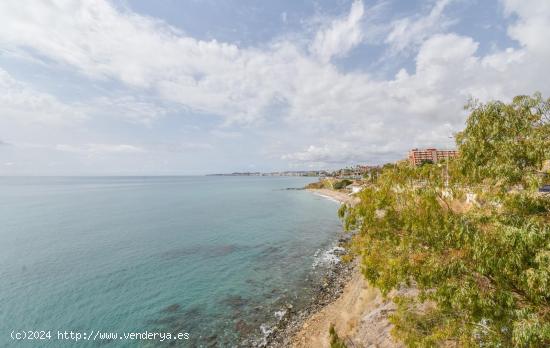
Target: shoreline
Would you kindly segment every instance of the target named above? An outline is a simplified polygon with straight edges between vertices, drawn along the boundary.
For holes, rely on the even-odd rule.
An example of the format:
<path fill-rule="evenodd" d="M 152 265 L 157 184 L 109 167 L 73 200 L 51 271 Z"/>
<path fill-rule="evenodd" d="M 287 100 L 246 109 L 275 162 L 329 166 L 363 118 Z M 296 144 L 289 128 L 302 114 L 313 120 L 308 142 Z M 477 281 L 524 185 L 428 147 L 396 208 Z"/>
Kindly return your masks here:
<path fill-rule="evenodd" d="M 305 307 L 297 312 L 292 305 L 288 306 L 284 315 L 273 330 L 259 346 L 272 348 L 287 347 L 293 346 L 294 337 L 299 334 L 304 324 L 313 316 L 321 311 L 339 298 L 343 293 L 345 288 L 355 274 L 357 274 L 355 262 L 343 262 L 339 259 L 348 252 L 344 249 L 344 245 L 348 239 L 340 238 L 338 244 L 332 248 L 335 255 L 337 252 L 338 261 L 330 266 L 323 277 L 324 281 L 315 291 L 315 293 L 312 297 L 312 302 Z"/>
<path fill-rule="evenodd" d="M 327 272 L 326 281 L 314 297 L 312 303 L 297 313 L 289 309 L 286 316 L 282 318 L 277 327 L 267 339 L 265 347 L 284 347 L 307 348 L 330 347 L 329 327 L 333 323 L 339 336 L 350 347 L 374 346 L 387 348 L 394 347 L 404 347 L 401 343 L 393 341 L 391 334 L 392 325 L 388 319 L 388 315 L 395 310 L 395 306 L 389 298 L 384 299 L 379 290 L 370 286 L 360 271 L 360 266 L 356 260 L 349 262 L 341 262 L 341 257 L 349 252 L 346 247 L 350 234 L 338 240 L 336 248 L 342 248 L 338 255 L 339 261 L 333 265 Z M 344 204 L 356 204 L 359 199 L 344 192 L 325 189 L 305 189 L 314 194 Z"/>
<path fill-rule="evenodd" d="M 349 204 L 354 205 L 359 202 L 359 198 L 355 196 L 350 195 L 346 192 L 338 191 L 327 189 L 313 189 L 307 188 L 305 190 L 314 194 L 331 200 L 336 201 L 342 204 Z"/>
<path fill-rule="evenodd" d="M 312 303 L 297 312 L 290 307 L 277 325 L 275 330 L 265 338 L 264 344 L 259 346 L 272 348 L 293 346 L 294 339 L 300 332 L 304 324 L 306 324 L 310 318 L 321 311 L 339 298 L 347 285 L 351 280 L 353 275 L 357 273 L 355 261 L 346 263 L 341 261 L 341 256 L 347 254 L 346 244 L 349 240 L 349 235 L 343 235 L 338 240 L 333 249 L 339 249 L 337 262 L 331 265 L 328 269 L 325 276 L 325 282 L 317 290 L 312 299 Z M 304 189 L 315 195 L 343 204 L 350 203 L 354 197 L 352 197 L 343 192 L 325 189 Z"/>

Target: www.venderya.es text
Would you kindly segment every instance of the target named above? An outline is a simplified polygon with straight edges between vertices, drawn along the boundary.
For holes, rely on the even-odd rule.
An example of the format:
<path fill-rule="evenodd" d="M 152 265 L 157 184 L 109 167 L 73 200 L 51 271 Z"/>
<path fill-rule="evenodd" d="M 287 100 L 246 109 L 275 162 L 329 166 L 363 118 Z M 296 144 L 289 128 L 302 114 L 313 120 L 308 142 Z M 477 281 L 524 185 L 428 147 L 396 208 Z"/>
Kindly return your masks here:
<path fill-rule="evenodd" d="M 190 338 L 190 334 L 186 332 L 170 333 L 172 332 L 151 332 L 147 331 L 139 332 L 113 332 L 97 330 L 82 331 L 64 330 L 12 330 L 11 335 L 11 339 L 15 341 L 27 340 L 32 341 L 40 341 L 57 340 L 78 342 L 81 341 L 102 341 L 125 340 L 146 340 L 163 342 L 164 341 L 187 340 Z"/>

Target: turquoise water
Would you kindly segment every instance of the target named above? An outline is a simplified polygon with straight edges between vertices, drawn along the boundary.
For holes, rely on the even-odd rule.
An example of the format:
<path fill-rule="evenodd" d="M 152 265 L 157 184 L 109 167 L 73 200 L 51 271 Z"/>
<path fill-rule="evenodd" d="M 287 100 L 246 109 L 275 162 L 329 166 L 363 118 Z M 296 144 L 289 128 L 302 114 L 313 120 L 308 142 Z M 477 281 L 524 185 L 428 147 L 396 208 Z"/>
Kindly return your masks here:
<path fill-rule="evenodd" d="M 50 178 L 0 178 L 0 346 L 79 346 L 86 347 L 159 346 L 170 342 L 113 340 L 59 341 L 57 331 L 91 332 L 187 332 L 190 339 L 171 342 L 179 347 L 247 345 L 262 335 L 261 325 L 265 329 L 277 322 L 276 312 L 289 302 L 298 308 L 306 306 L 321 269 L 313 267 L 316 252 L 330 248 L 341 228 L 335 212 L 338 204 L 304 191 L 284 189 L 294 187 L 302 187 L 315 178 L 263 177 L 128 177 Z M 37 341 L 14 341 L 9 338 L 12 330 L 51 330 L 52 339 Z"/>

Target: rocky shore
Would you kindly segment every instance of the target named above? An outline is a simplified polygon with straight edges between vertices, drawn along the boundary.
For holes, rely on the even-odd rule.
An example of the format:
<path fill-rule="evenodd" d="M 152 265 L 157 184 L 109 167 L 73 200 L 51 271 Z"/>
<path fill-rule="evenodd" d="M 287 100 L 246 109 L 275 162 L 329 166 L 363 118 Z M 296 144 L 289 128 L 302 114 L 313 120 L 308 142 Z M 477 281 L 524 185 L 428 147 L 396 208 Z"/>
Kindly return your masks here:
<path fill-rule="evenodd" d="M 329 268 L 324 276 L 322 284 L 315 291 L 311 304 L 305 308 L 298 311 L 289 303 L 285 311 L 281 313 L 281 318 L 277 325 L 271 329 L 262 342 L 258 342 L 258 347 L 268 347 L 272 348 L 291 347 L 293 338 L 297 334 L 304 324 L 314 313 L 318 312 L 341 296 L 346 285 L 355 273 L 356 266 L 355 262 L 336 262 Z M 345 246 L 348 238 L 343 238 L 339 240 L 338 247 L 333 249 L 339 258 L 347 253 Z"/>

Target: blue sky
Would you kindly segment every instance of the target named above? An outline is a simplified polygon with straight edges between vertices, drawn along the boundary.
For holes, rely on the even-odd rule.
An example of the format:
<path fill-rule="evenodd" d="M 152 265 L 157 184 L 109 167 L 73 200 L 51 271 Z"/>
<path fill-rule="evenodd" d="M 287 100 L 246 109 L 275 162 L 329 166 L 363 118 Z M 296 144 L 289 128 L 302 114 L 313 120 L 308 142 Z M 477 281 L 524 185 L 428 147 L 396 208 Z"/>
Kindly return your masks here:
<path fill-rule="evenodd" d="M 510 100 L 514 95 L 539 92 L 549 96 L 550 56 L 550 2 L 544 0 L 312 1 L 145 1 L 114 1 L 87 0 L 38 2 L 0 1 L 0 175 L 168 175 L 242 171 L 264 171 L 333 168 L 356 164 L 377 164 L 405 157 L 408 148 L 430 146 L 453 147 L 449 136 L 463 127 L 466 115 L 462 107 L 469 98 Z"/>

